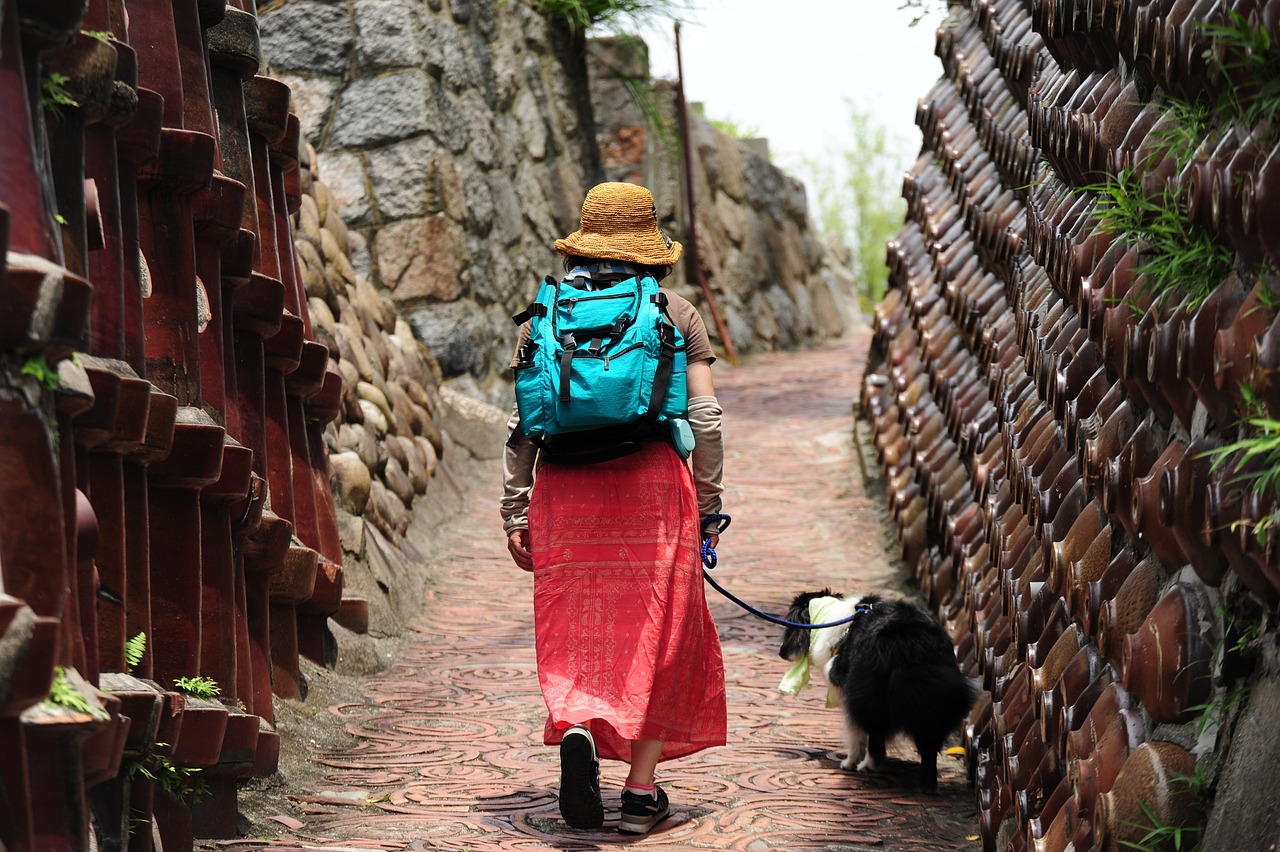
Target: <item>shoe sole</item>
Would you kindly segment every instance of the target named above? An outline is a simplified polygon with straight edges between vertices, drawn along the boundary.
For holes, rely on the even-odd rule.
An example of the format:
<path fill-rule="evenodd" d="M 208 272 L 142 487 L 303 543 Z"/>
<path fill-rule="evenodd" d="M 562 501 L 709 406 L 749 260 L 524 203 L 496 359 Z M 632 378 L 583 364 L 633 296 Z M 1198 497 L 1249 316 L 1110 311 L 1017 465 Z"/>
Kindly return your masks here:
<path fill-rule="evenodd" d="M 560 746 L 561 776 L 559 803 L 561 815 L 569 826 L 580 829 L 596 829 L 602 827 L 604 813 L 598 787 L 598 767 L 593 740 L 586 730 L 575 730 L 572 734 L 564 737 Z"/>
<path fill-rule="evenodd" d="M 624 814 L 621 819 L 618 829 L 619 833 L 635 835 L 647 834 L 658 824 L 667 818 L 670 812 L 669 808 L 650 817 L 640 818 L 629 817 Z"/>

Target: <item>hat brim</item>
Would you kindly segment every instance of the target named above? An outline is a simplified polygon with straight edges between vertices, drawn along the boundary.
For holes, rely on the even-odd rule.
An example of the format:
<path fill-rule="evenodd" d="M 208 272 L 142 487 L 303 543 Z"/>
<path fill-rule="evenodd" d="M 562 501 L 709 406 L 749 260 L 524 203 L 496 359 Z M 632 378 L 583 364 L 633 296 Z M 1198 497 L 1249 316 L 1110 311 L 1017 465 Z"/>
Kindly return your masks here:
<path fill-rule="evenodd" d="M 617 236 L 583 232 L 579 230 L 554 243 L 554 249 L 562 255 L 624 261 L 646 266 L 674 266 L 681 256 L 683 248 L 680 242 L 672 240 L 669 246 L 655 234 L 653 241 L 621 238 Z"/>

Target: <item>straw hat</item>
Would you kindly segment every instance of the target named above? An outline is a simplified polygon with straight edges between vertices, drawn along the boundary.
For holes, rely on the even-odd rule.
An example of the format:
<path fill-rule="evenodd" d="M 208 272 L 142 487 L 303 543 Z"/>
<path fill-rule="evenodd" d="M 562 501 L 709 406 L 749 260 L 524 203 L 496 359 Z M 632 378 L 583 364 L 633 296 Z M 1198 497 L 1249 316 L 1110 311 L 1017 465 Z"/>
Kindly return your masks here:
<path fill-rule="evenodd" d="M 593 258 L 626 261 L 646 266 L 673 266 L 682 254 L 682 245 L 666 236 L 658 225 L 653 197 L 647 188 L 631 184 L 614 182 L 599 184 L 590 189 L 582 205 L 581 229 L 554 243 L 554 248 L 561 254 Z"/>

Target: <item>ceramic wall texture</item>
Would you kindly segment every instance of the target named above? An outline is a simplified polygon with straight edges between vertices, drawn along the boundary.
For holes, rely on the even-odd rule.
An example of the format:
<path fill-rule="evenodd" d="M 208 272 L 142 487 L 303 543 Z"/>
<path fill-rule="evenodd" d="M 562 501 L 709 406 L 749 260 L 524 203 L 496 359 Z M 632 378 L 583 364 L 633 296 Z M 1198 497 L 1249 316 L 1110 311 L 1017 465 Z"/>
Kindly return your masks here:
<path fill-rule="evenodd" d="M 229 837 L 235 830 L 237 783 L 274 772 L 280 747 L 272 696 L 297 697 L 301 692 L 300 655 L 325 662 L 329 618 L 360 628 L 364 602 L 343 595 L 343 545 L 337 526 L 323 431 L 345 405 L 339 353 L 316 340 L 290 220 L 313 187 L 299 164 L 299 125 L 286 84 L 261 75 L 258 22 L 253 7 L 221 0 L 6 2 L 0 3 L 0 240 L 6 251 L 0 282 L 0 467 L 0 846 L 8 850 L 191 848 L 193 834 Z M 200 676 L 216 682 L 216 692 L 199 696 L 180 690 L 179 681 Z M 176 790 L 197 777 L 208 792 L 192 802 Z M 429 374 L 428 358 L 415 351 L 400 355 Z"/>
<path fill-rule="evenodd" d="M 1207 455 L 1257 430 L 1241 421 L 1277 417 L 1277 219 L 1266 211 L 1280 182 L 1280 134 L 1265 116 L 1274 104 L 1280 3 L 1245 0 L 1078 1 L 969 0 L 953 4 L 935 42 L 945 75 L 918 105 L 924 150 L 904 182 L 908 219 L 888 250 L 893 286 L 875 312 L 876 367 L 865 378 L 862 412 L 872 423 L 903 555 L 956 641 L 961 664 L 985 690 L 964 731 L 984 848 L 995 850 L 1122 849 L 1156 831 L 1156 849 L 1178 828 L 1228 848 L 1264 848 L 1235 832 L 1271 806 L 1235 807 L 1229 787 L 1275 788 L 1270 759 L 1241 771 L 1244 752 L 1232 753 L 1234 729 L 1252 712 L 1246 692 L 1274 667 L 1266 620 L 1280 593 L 1280 550 L 1265 529 L 1276 495 L 1243 476 L 1265 469 L 1257 457 Z M 1189 263 L 1202 245 L 1215 261 L 1162 278 L 1161 262 Z M 1138 227 L 1117 227 L 1117 201 L 1141 207 Z M 1157 232 L 1162 209 L 1181 224 L 1172 245 Z"/>

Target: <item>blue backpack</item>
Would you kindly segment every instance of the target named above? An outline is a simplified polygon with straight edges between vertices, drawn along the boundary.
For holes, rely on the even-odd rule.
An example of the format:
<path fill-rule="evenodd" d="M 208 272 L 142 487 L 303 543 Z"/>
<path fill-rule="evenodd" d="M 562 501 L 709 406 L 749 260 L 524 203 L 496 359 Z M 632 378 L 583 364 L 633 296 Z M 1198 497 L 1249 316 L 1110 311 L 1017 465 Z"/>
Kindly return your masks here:
<path fill-rule="evenodd" d="M 681 425 L 687 414 L 686 358 L 683 337 L 667 313 L 667 298 L 652 275 L 626 279 L 600 289 L 586 290 L 547 276 L 529 309 L 512 318 L 518 325 L 530 320 L 530 334 L 513 370 L 521 423 L 512 436 L 512 444 L 524 436 L 532 437 L 553 461 L 587 463 L 615 458 L 640 449 L 643 441 L 668 438 L 675 420 Z"/>

